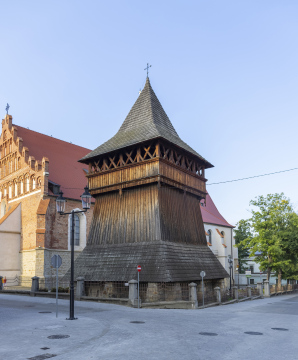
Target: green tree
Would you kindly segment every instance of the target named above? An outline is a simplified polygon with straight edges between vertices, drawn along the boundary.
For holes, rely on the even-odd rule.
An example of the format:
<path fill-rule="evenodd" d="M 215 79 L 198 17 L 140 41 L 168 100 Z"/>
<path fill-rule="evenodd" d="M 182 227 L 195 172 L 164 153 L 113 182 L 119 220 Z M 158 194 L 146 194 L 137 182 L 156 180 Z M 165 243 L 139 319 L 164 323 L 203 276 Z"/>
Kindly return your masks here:
<path fill-rule="evenodd" d="M 238 249 L 238 256 L 239 270 L 238 268 L 239 273 L 244 273 L 249 255 L 249 250 L 244 246 L 243 241 L 247 239 L 247 238 L 251 238 L 252 235 L 250 227 L 251 227 L 249 221 L 247 220 L 241 220 L 236 224 L 237 228 L 235 230 L 234 228 L 234 233 L 235 243 Z"/>
<path fill-rule="evenodd" d="M 294 276 L 297 269 L 297 261 L 298 231 L 297 215 L 295 214 L 288 198 L 285 197 L 283 193 L 279 194 L 276 193 L 265 196 L 260 196 L 250 202 L 254 207 L 250 221 L 254 235 L 242 240 L 240 244 L 250 251 L 250 257 L 255 257 L 255 261 L 259 263 L 261 270 L 267 270 L 267 279 L 268 281 L 273 270 L 278 276 L 280 286 L 281 278 L 287 276 Z"/>
<path fill-rule="evenodd" d="M 282 233 L 282 241 L 280 244 L 283 254 L 283 263 L 282 263 L 278 274 L 280 278 L 287 279 L 293 279 L 298 280 L 298 215 L 294 212 L 289 215 L 288 224 L 286 228 Z"/>

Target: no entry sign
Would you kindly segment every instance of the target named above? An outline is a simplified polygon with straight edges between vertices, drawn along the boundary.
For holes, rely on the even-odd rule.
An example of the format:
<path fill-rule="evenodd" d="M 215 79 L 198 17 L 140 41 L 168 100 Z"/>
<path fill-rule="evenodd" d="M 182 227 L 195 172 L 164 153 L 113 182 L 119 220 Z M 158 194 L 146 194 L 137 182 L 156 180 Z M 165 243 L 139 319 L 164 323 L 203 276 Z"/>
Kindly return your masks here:
<path fill-rule="evenodd" d="M 137 267 L 137 271 L 140 272 L 141 272 L 141 266 L 139 264 Z"/>

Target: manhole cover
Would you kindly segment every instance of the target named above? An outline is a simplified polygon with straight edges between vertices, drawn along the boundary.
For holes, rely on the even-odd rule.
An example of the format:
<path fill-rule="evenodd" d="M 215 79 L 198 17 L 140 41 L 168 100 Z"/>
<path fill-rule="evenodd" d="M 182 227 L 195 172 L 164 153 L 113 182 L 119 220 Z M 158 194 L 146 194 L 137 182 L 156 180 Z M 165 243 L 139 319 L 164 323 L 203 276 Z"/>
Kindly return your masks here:
<path fill-rule="evenodd" d="M 142 324 L 146 322 L 142 321 L 130 321 L 130 323 L 138 324 Z"/>
<path fill-rule="evenodd" d="M 206 336 L 217 336 L 218 334 L 217 333 L 205 332 L 201 332 L 198 334 Z"/>
<path fill-rule="evenodd" d="M 250 332 L 244 332 L 245 334 L 254 335 L 263 335 L 263 333 L 259 332 L 254 332 L 250 331 L 252 332 L 248 331 Z"/>
<path fill-rule="evenodd" d="M 40 349 L 45 350 L 51 349 L 47 347 L 44 347 Z"/>
<path fill-rule="evenodd" d="M 53 313 L 49 311 L 40 311 L 42 312 L 38 312 L 41 313 Z"/>
<path fill-rule="evenodd" d="M 67 335 L 52 335 L 47 337 L 50 339 L 61 339 L 68 338 L 71 336 Z"/>
<path fill-rule="evenodd" d="M 270 328 L 274 330 L 284 331 L 288 331 L 290 329 L 282 328 Z"/>
<path fill-rule="evenodd" d="M 42 354 L 44 355 L 40 355 L 28 358 L 28 360 L 42 360 L 52 358 L 58 356 L 54 354 Z"/>

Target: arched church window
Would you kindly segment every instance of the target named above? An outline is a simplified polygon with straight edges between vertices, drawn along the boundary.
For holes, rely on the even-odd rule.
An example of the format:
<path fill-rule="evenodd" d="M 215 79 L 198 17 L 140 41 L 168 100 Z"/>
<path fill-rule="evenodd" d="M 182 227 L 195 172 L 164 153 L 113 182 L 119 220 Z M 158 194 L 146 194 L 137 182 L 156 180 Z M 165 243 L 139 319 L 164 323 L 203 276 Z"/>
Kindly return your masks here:
<path fill-rule="evenodd" d="M 15 190 L 14 189 L 15 195 L 14 193 L 15 197 L 18 196 L 18 187 L 17 180 L 14 184 Z"/>
<path fill-rule="evenodd" d="M 28 176 L 25 178 L 26 193 L 27 192 L 31 191 L 30 190 L 30 180 Z"/>
<path fill-rule="evenodd" d="M 225 244 L 226 245 L 225 232 L 223 231 L 221 232 L 222 236 L 223 244 Z"/>
<path fill-rule="evenodd" d="M 212 232 L 210 228 L 207 233 L 208 233 L 208 241 L 212 246 Z"/>
<path fill-rule="evenodd" d="M 75 225 L 74 230 L 74 244 L 76 248 L 82 250 L 85 248 L 86 244 L 87 225 L 86 216 L 84 213 L 75 213 L 74 216 Z M 71 245 L 71 232 L 72 228 L 71 213 L 68 218 L 68 248 L 70 251 Z M 79 208 L 76 209 L 74 209 L 74 211 L 78 210 L 79 212 Z"/>

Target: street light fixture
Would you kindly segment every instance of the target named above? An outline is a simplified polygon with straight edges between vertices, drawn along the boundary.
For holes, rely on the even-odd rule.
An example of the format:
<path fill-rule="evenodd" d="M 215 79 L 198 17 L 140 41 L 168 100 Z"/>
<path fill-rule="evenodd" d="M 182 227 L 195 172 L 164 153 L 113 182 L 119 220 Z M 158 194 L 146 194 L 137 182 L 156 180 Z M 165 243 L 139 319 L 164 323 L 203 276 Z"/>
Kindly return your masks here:
<path fill-rule="evenodd" d="M 58 197 L 56 200 L 56 206 L 57 212 L 61 215 L 67 215 L 71 214 L 71 221 L 72 225 L 71 232 L 71 269 L 70 292 L 70 316 L 66 320 L 74 320 L 78 319 L 74 317 L 74 224 L 74 214 L 79 213 L 85 212 L 90 209 L 91 203 L 91 196 L 87 185 L 84 189 L 85 191 L 81 196 L 82 200 L 82 204 L 83 210 L 75 210 L 77 211 L 72 210 L 71 212 L 65 213 L 65 206 L 66 200 L 63 196 L 63 192 L 60 192 Z"/>

